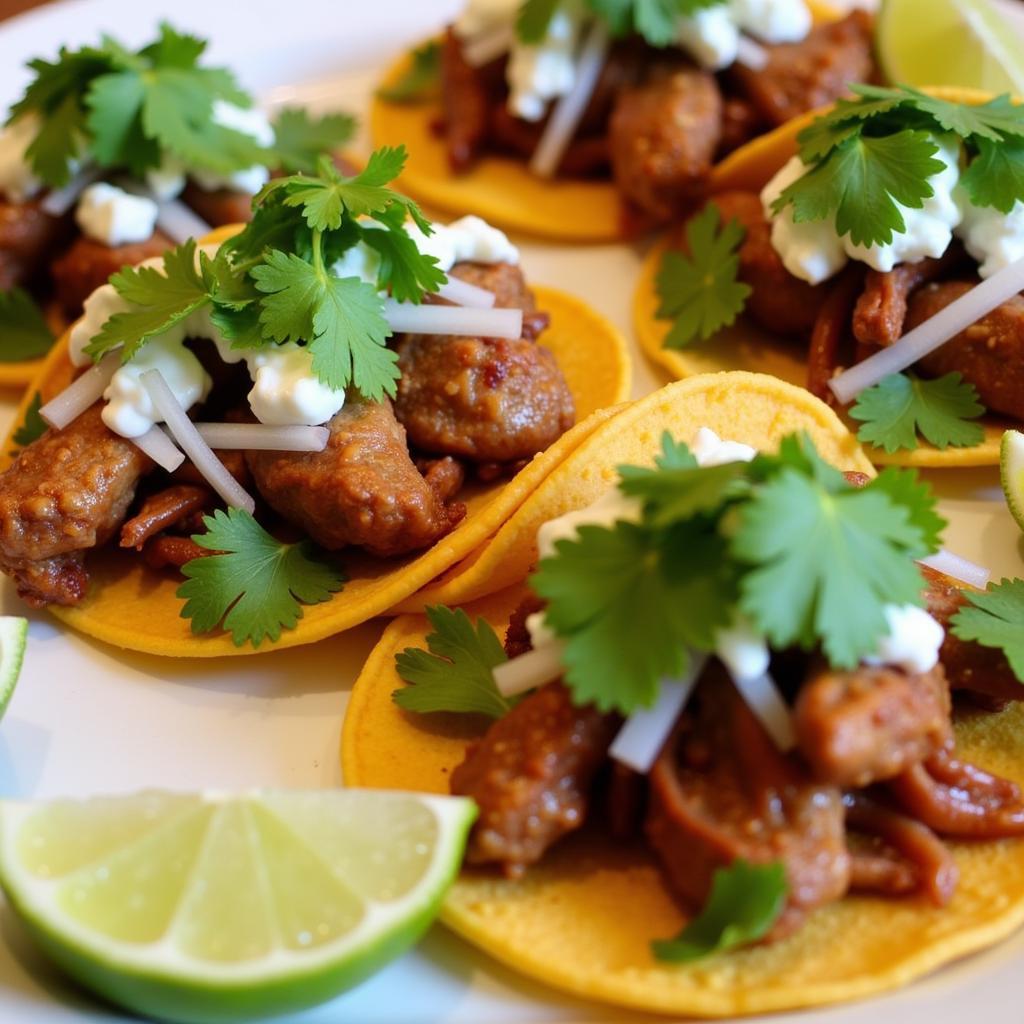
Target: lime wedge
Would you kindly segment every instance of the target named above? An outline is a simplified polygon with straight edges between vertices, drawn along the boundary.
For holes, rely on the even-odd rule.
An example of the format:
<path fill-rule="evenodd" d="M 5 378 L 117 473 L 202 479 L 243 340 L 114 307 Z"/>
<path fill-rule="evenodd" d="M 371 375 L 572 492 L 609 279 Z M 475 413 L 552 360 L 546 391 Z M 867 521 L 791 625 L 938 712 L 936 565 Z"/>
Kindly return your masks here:
<path fill-rule="evenodd" d="M 1007 504 L 1012 515 L 1018 526 L 1024 531 L 1024 433 L 1014 430 L 1008 430 L 1003 433 L 1000 448 L 1000 478 Z"/>
<path fill-rule="evenodd" d="M 459 869 L 467 832 L 476 812 L 470 800 L 371 790 L 263 791 L 235 797 L 153 791 L 126 796 L 37 803 L 0 802 L 0 882 L 15 910 L 50 956 L 77 979 L 109 999 L 143 1015 L 180 1022 L 242 1021 L 312 1005 L 347 989 L 412 944 L 433 920 L 444 894 Z"/>
<path fill-rule="evenodd" d="M 957 86 L 1024 95 L 1024 49 L 1018 29 L 1004 17 L 992 0 L 884 0 L 876 20 L 876 49 L 883 72 L 889 81 L 917 86 Z"/>
<path fill-rule="evenodd" d="M 4 714 L 12 696 L 22 668 L 27 639 L 28 623 L 25 618 L 10 616 L 0 616 L 0 718 Z"/>

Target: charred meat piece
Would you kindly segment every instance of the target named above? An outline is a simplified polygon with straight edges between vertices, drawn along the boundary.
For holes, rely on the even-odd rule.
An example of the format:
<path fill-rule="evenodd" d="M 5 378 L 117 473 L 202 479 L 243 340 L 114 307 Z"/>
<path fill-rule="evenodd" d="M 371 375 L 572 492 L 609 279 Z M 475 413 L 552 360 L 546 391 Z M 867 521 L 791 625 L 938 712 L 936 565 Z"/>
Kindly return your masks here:
<path fill-rule="evenodd" d="M 161 255 L 174 244 L 170 238 L 158 230 L 145 242 L 116 246 L 110 246 L 81 235 L 61 257 L 54 261 L 51 268 L 56 288 L 57 298 L 68 317 L 79 316 L 85 299 L 96 289 L 107 282 L 111 275 L 126 266 L 132 266 L 150 258 Z"/>
<path fill-rule="evenodd" d="M 752 103 L 742 97 L 724 97 L 721 136 L 716 157 L 721 158 L 752 139 L 758 134 L 762 127 L 761 116 Z"/>
<path fill-rule="evenodd" d="M 721 136 L 722 118 L 722 98 L 717 82 L 711 74 L 682 64 L 658 66 L 644 84 L 624 89 L 619 95 L 609 122 L 609 136 L 613 177 L 618 189 L 627 200 L 659 220 L 670 220 L 685 210 L 687 204 L 704 192 Z"/>
<path fill-rule="evenodd" d="M 68 230 L 69 218 L 58 218 L 45 213 L 38 202 L 34 200 L 22 203 L 13 203 L 0 200 L 0 289 L 5 291 L 29 281 L 37 271 L 41 269 L 54 246 L 60 242 Z"/>
<path fill-rule="evenodd" d="M 665 747 L 650 774 L 650 802 L 645 829 L 671 890 L 690 908 L 700 907 L 709 893 L 714 871 L 742 858 L 756 865 L 781 860 L 785 867 L 789 890 L 788 905 L 770 937 L 779 939 L 799 925 L 805 911 L 843 897 L 849 885 L 851 861 L 845 844 L 843 808 L 840 789 L 814 781 L 795 755 L 782 755 L 718 665 L 705 673 L 672 739 Z"/>
<path fill-rule="evenodd" d="M 439 502 L 444 503 L 454 500 L 465 482 L 465 470 L 461 463 L 449 456 L 437 459 L 420 460 L 417 464 L 417 469 L 423 476 Z"/>
<path fill-rule="evenodd" d="M 135 445 L 111 432 L 102 421 L 98 403 L 62 430 L 48 432 L 24 449 L 0 478 L 0 568 L 16 580 L 20 596 L 36 607 L 51 602 L 72 605 L 83 597 L 87 578 L 81 564 L 81 554 L 105 542 L 120 525 L 132 500 L 139 477 L 152 465 Z"/>
<path fill-rule="evenodd" d="M 531 594 L 516 608 L 511 617 L 506 633 L 504 643 L 505 652 L 510 659 L 525 653 L 532 649 L 532 640 L 526 625 L 526 621 L 528 617 L 544 608 L 544 602 Z"/>
<path fill-rule="evenodd" d="M 273 509 L 329 551 L 355 545 L 381 557 L 394 557 L 423 549 L 449 532 L 464 514 L 464 506 L 443 504 L 411 461 L 403 428 L 396 420 L 390 403 L 351 401 L 328 423 L 330 438 L 322 453 L 247 452 L 247 462 L 259 491 Z"/>
<path fill-rule="evenodd" d="M 768 57 L 767 66 L 755 70 L 736 63 L 730 73 L 738 89 L 750 100 L 765 122 L 773 126 L 782 125 L 798 115 L 830 103 L 847 92 L 850 83 L 870 81 L 873 73 L 871 17 L 861 11 L 855 11 L 842 20 L 817 26 L 800 42 L 765 47 Z"/>
<path fill-rule="evenodd" d="M 828 385 L 835 373 L 844 361 L 845 344 L 849 336 L 849 326 L 857 295 L 861 287 L 862 275 L 860 268 L 853 266 L 847 268 L 834 283 L 829 286 L 825 300 L 820 307 L 812 330 L 808 356 L 807 390 L 828 404 L 835 404 L 837 400 Z"/>
<path fill-rule="evenodd" d="M 888 666 L 862 666 L 848 671 L 820 669 L 801 687 L 794 709 L 794 722 L 800 751 L 817 780 L 842 787 L 860 787 L 895 776 L 944 747 L 952 739 L 949 690 L 942 669 L 938 666 L 926 673 L 910 674 Z"/>
<path fill-rule="evenodd" d="M 463 55 L 461 43 L 452 28 L 448 28 L 442 47 L 441 64 L 442 95 L 445 115 L 444 123 L 449 163 L 455 174 L 467 171 L 481 154 L 487 141 L 491 111 L 491 100 L 488 85 L 488 70 L 471 67 Z"/>
<path fill-rule="evenodd" d="M 224 188 L 211 191 L 205 190 L 193 182 L 188 182 L 181 199 L 205 221 L 213 227 L 249 222 L 252 217 L 252 197 L 245 193 Z"/>
<path fill-rule="evenodd" d="M 141 549 L 147 541 L 192 515 L 211 503 L 212 493 L 204 487 L 181 484 L 168 487 L 147 497 L 135 515 L 123 524 L 120 534 L 120 546 Z"/>
<path fill-rule="evenodd" d="M 764 329 L 778 335 L 791 336 L 796 340 L 810 335 L 828 292 L 826 288 L 813 286 L 792 276 L 786 269 L 771 242 L 771 226 L 764 213 L 760 198 L 755 192 L 725 192 L 714 197 L 724 223 L 736 219 L 747 232 L 739 252 L 739 278 L 753 289 L 746 305 L 748 312 Z"/>
<path fill-rule="evenodd" d="M 185 564 L 195 559 L 212 555 L 217 553 L 201 547 L 188 537 L 168 535 L 162 535 L 149 540 L 143 549 L 143 558 L 151 568 L 160 569 L 171 567 L 180 569 Z"/>
<path fill-rule="evenodd" d="M 1005 414 L 1016 419 L 1024 419 L 1024 297 L 1015 296 L 920 361 L 919 366 L 929 376 L 940 376 L 957 370 L 977 388 L 981 402 L 991 411 Z M 975 286 L 977 282 L 953 281 L 927 285 L 917 291 L 910 301 L 906 327 L 908 331 L 936 314 Z"/>
<path fill-rule="evenodd" d="M 493 725 L 451 775 L 451 792 L 475 799 L 480 812 L 469 841 L 466 861 L 471 864 L 498 864 L 508 877 L 519 877 L 527 866 L 538 861 L 554 842 L 584 824 L 591 785 L 618 727 L 618 719 L 592 708 L 575 706 L 568 690 L 560 683 L 551 683 L 534 692 Z"/>
<path fill-rule="evenodd" d="M 508 151 L 527 161 L 531 158 L 544 130 L 544 122 L 529 122 L 516 117 L 503 102 L 493 108 L 490 117 L 489 141 L 500 151 Z M 607 136 L 575 137 L 567 147 L 558 166 L 557 172 L 560 177 L 585 178 L 607 174 L 610 162 L 610 155 Z"/>
<path fill-rule="evenodd" d="M 447 454 L 480 462 L 509 462 L 531 458 L 548 447 L 574 424 L 574 401 L 552 352 L 527 339 L 511 340 L 408 334 L 397 346 L 402 377 L 398 382 L 395 411 L 415 449 L 439 455 Z M 498 307 L 533 309 L 533 300 L 517 267 L 506 265 L 457 264 L 453 275 L 496 293 Z"/>

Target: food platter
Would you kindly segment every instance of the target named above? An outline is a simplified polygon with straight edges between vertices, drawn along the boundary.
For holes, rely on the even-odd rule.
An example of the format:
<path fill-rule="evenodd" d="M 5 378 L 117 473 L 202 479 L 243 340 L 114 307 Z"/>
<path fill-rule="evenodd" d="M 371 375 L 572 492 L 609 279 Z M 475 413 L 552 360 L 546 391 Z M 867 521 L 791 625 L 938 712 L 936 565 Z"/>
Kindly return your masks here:
<path fill-rule="evenodd" d="M 340 783 L 338 738 L 349 689 L 383 626 L 372 623 L 310 647 L 283 651 L 243 663 L 176 661 L 119 653 L 61 630 L 42 613 L 31 615 L 31 647 L 21 685 L 0 732 L 0 796 L 31 798 L 127 791 L 152 786 L 176 788 L 279 786 L 331 787 Z M 32 54 L 51 50 L 55 38 L 81 42 L 108 26 L 130 41 L 146 36 L 161 15 L 212 38 L 212 56 L 236 66 L 245 82 L 270 104 L 284 101 L 364 111 L 375 76 L 395 54 L 432 31 L 459 6 L 456 0 L 381 0 L 350 23 L 329 0 L 308 0 L 297 19 L 283 20 L 279 4 L 252 2 L 243 21 L 231 5 L 182 0 L 175 4 L 131 4 L 118 0 L 65 0 L 0 27 L 0 97 L 6 103 L 24 83 L 19 66 Z M 578 1002 L 524 981 L 437 926 L 420 948 L 340 1000 L 294 1018 L 295 1024 L 333 1021 L 394 1022 L 544 1021 L 571 1024 L 623 1019 L 621 1013 Z M 1017 1020 L 1023 935 L 893 996 L 814 1014 L 823 1024 L 864 1024 L 869 1021 L 946 1024 L 979 1014 L 995 1024 Z M 945 546 L 991 569 L 995 577 L 1021 575 L 1023 552 L 993 471 L 967 470 L 930 475 L 950 524 Z M 0 913 L 0 1019 L 39 1024 L 125 1020 L 74 990 L 38 958 L 5 907 Z M 631 298 L 643 251 L 626 245 L 579 248 L 523 242 L 522 249 L 534 280 L 583 296 L 630 336 Z M 654 367 L 635 351 L 634 394 L 643 395 L 664 382 Z M 12 588 L 6 581 L 0 594 L 0 612 L 22 614 Z M 3 399 L 1 428 L 7 429 L 16 405 L 14 396 Z M 786 1024 L 797 1016 L 770 1018 Z"/>

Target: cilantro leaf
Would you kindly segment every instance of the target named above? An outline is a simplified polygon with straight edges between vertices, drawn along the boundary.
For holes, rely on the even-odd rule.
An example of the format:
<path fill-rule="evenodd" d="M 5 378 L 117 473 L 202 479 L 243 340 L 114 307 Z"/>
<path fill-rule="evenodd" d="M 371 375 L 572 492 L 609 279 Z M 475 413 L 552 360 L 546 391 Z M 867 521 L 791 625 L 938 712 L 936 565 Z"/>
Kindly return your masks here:
<path fill-rule="evenodd" d="M 721 4 L 725 0 L 587 0 L 591 9 L 605 20 L 612 34 L 618 36 L 634 32 L 639 34 L 653 47 L 667 47 L 676 41 L 679 18 L 694 15 L 697 11 Z"/>
<path fill-rule="evenodd" d="M 501 641 L 486 619 L 478 619 L 475 628 L 465 611 L 438 606 L 426 608 L 426 614 L 435 631 L 426 637 L 429 652 L 410 647 L 396 655 L 396 668 L 401 678 L 411 685 L 393 692 L 392 699 L 404 710 L 422 713 L 444 711 L 482 714 L 500 719 L 516 702 L 503 697 L 495 685 L 492 669 L 508 660 Z"/>
<path fill-rule="evenodd" d="M 381 258 L 378 273 L 377 287 L 381 290 L 389 290 L 393 298 L 399 301 L 421 302 L 424 292 L 435 292 L 447 281 L 447 276 L 439 267 L 436 257 L 422 255 L 416 244 L 402 227 L 385 230 L 363 230 L 362 236 L 363 241 L 378 252 Z"/>
<path fill-rule="evenodd" d="M 22 289 L 16 287 L 0 294 L 0 363 L 18 362 L 37 358 L 47 353 L 54 343 L 55 336 L 45 319 L 42 312 L 28 293 Z"/>
<path fill-rule="evenodd" d="M 123 358 L 126 362 L 151 338 L 162 334 L 210 301 L 206 283 L 196 268 L 194 239 L 163 254 L 163 273 L 153 267 L 127 267 L 112 276 L 110 281 L 120 296 L 139 308 L 115 314 L 108 319 L 86 347 L 86 352 L 97 360 L 107 352 L 123 345 Z"/>
<path fill-rule="evenodd" d="M 1010 213 L 1018 200 L 1024 197 L 1024 139 L 1018 138 L 1003 140 L 997 143 L 984 138 L 978 141 L 978 154 L 961 176 L 960 183 L 975 206 L 991 206 L 1005 214 Z"/>
<path fill-rule="evenodd" d="M 732 324 L 743 309 L 752 289 L 738 280 L 739 254 L 746 232 L 736 219 L 721 227 L 721 213 L 715 203 L 709 203 L 686 224 L 686 254 L 673 250 L 665 252 L 656 283 L 660 304 L 656 315 L 661 318 L 675 318 L 674 323 L 664 342 L 665 348 L 683 348 L 698 338 L 705 341 L 723 328 Z"/>
<path fill-rule="evenodd" d="M 25 416 L 22 422 L 15 430 L 12 437 L 14 444 L 19 448 L 27 446 L 43 435 L 48 428 L 48 424 L 43 419 L 40 414 L 41 404 L 41 394 L 36 392 L 26 409 Z"/>
<path fill-rule="evenodd" d="M 1008 94 L 1001 95 L 983 104 L 958 103 L 930 96 L 919 91 L 903 87 L 905 91 L 911 94 L 916 107 L 934 118 L 943 130 L 954 132 L 964 139 L 987 139 L 997 143 L 1007 136 L 1024 137 L 1024 107 L 1013 102 Z"/>
<path fill-rule="evenodd" d="M 890 375 L 859 395 L 857 403 L 849 411 L 850 416 L 864 424 L 858 431 L 858 439 L 882 448 L 889 453 L 899 450 L 915 450 L 918 446 L 918 434 L 938 448 L 974 446 L 982 441 L 984 434 L 983 427 L 974 421 L 986 411 L 979 402 L 976 388 L 958 372 L 952 372 L 939 378 L 923 380 L 912 373 Z"/>
<path fill-rule="evenodd" d="M 413 49 L 410 55 L 410 65 L 401 77 L 389 85 L 380 87 L 377 91 L 377 96 L 386 101 L 394 103 L 412 103 L 434 98 L 440 92 L 442 47 L 437 40 L 429 40 L 421 46 Z"/>
<path fill-rule="evenodd" d="M 627 466 L 619 467 L 621 491 L 625 494 L 642 500 L 645 507 L 645 520 L 655 527 L 670 526 L 673 522 L 718 509 L 729 495 L 736 493 L 737 485 L 747 472 L 747 465 L 741 461 L 710 467 L 685 467 L 669 469 L 662 467 L 654 470 Z"/>
<path fill-rule="evenodd" d="M 336 150 L 350 140 L 355 128 L 355 119 L 349 114 L 333 113 L 314 118 L 305 108 L 286 108 L 281 110 L 274 122 L 275 141 L 274 148 L 275 159 L 282 170 L 315 173 L 319 157 L 324 153 Z"/>
<path fill-rule="evenodd" d="M 335 568 L 314 558 L 312 543 L 286 544 L 278 541 L 263 529 L 248 512 L 239 509 L 219 510 L 203 519 L 207 533 L 191 537 L 201 548 L 218 553 L 192 560 L 181 567 L 187 581 L 178 588 L 177 595 L 186 601 L 180 615 L 191 620 L 192 631 L 198 634 L 212 630 L 223 621 L 223 627 L 231 632 L 236 647 L 250 641 L 257 648 L 265 637 L 276 643 L 283 628 L 294 628 L 303 613 L 299 603 L 312 604 L 328 600 L 332 593 L 341 590 L 346 578 Z"/>
<path fill-rule="evenodd" d="M 970 603 L 961 607 L 951 620 L 951 632 L 960 640 L 977 642 L 983 646 L 1000 650 L 1004 653 L 1016 678 L 1024 684 L 1024 579 L 1002 579 L 999 584 L 990 584 L 985 592 L 962 591 Z"/>
<path fill-rule="evenodd" d="M 868 485 L 875 490 L 885 492 L 897 506 L 902 507 L 907 513 L 910 524 L 920 532 L 918 542 L 908 548 L 910 557 L 921 558 L 940 550 L 942 534 L 948 524 L 937 511 L 936 499 L 930 486 L 920 478 L 916 470 L 887 467 Z"/>
<path fill-rule="evenodd" d="M 656 941 L 651 945 L 656 959 L 664 962 L 685 963 L 716 953 L 755 943 L 768 933 L 784 909 L 788 890 L 784 866 L 780 861 L 758 866 L 739 859 L 729 866 L 715 871 L 709 896 L 700 914 L 688 922 L 676 939 Z"/>
<path fill-rule="evenodd" d="M 79 154 L 79 135 L 84 123 L 84 115 L 78 99 L 73 96 L 68 96 L 50 112 L 37 133 L 35 138 L 25 151 L 25 155 L 29 162 L 35 175 L 44 182 L 55 187 L 63 186 L 70 180 L 72 163 Z"/>
<path fill-rule="evenodd" d="M 140 114 L 144 96 L 142 80 L 136 71 L 119 71 L 94 78 L 84 101 L 89 110 L 86 123 L 92 138 L 92 149 L 99 165 L 107 167 L 125 165 L 134 173 L 141 175 L 147 167 L 160 161 L 159 145 L 153 140 L 148 139 L 143 128 Z"/>
<path fill-rule="evenodd" d="M 544 39 L 553 16 L 561 0 L 524 0 L 519 9 L 516 20 L 516 33 L 519 40 L 527 44 L 538 44 Z"/>

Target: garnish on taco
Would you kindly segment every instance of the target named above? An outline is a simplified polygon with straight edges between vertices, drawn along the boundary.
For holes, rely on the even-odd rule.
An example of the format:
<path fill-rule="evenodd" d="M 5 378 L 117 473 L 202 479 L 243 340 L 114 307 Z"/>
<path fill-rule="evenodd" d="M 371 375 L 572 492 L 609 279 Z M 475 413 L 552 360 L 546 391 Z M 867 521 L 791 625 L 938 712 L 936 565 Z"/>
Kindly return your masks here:
<path fill-rule="evenodd" d="M 842 94 L 848 82 L 872 77 L 871 21 L 862 11 L 843 18 L 816 0 L 673 0 L 667 3 L 605 3 L 598 0 L 470 0 L 443 37 L 416 49 L 387 79 L 371 110 L 371 127 L 376 145 L 408 141 L 414 154 L 401 183 L 419 198 L 443 210 L 475 212 L 502 225 L 550 237 L 584 240 L 610 240 L 677 216 L 716 179 L 715 163 L 748 140 Z"/>
<path fill-rule="evenodd" d="M 678 375 L 735 367 L 772 372 L 799 382 L 845 411 L 876 462 L 932 466 L 996 464 L 1005 422 L 1024 418 L 1019 352 L 1022 345 L 1024 265 L 1024 108 L 1009 97 L 857 85 L 855 95 L 813 119 L 803 118 L 735 155 L 727 182 L 684 226 L 682 234 L 648 258 L 634 308 L 641 341 L 647 353 Z"/>
<path fill-rule="evenodd" d="M 341 747 L 346 783 L 469 794 L 480 807 L 462 874 L 442 912 L 447 924 L 514 968 L 579 995 L 650 1011 L 720 1017 L 818 1005 L 887 990 L 1003 937 L 1024 921 L 1024 767 L 1012 737 L 1021 720 L 1020 646 L 1004 626 L 1024 615 L 1024 593 L 1018 580 L 976 591 L 931 568 L 944 525 L 928 487 L 909 469 L 845 473 L 821 457 L 812 436 L 829 436 L 816 420 L 761 433 L 758 453 L 742 424 L 750 374 L 698 378 L 676 386 L 721 388 L 721 377 L 734 377 L 735 399 L 716 402 L 718 427 L 737 414 L 739 437 L 724 440 L 706 424 L 674 437 L 654 408 L 643 424 L 647 450 L 596 502 L 568 509 L 539 530 L 540 559 L 526 588 L 514 588 L 463 610 L 438 607 L 391 624 L 353 691 Z"/>
<path fill-rule="evenodd" d="M 545 476 L 630 390 L 630 368 L 622 338 L 606 321 L 575 300 L 550 289 L 530 290 L 508 238 L 476 217 L 432 226 L 413 203 L 388 187 L 405 160 L 401 149 L 376 151 L 362 173 L 347 178 L 324 156 L 315 172 L 273 179 L 256 196 L 252 222 L 198 247 L 191 241 L 137 267 L 122 270 L 88 298 L 84 316 L 51 355 L 24 403 L 20 437 L 30 440 L 0 477 L 1 562 L 24 598 L 90 635 L 122 647 L 169 655 L 208 656 L 252 651 L 266 638 L 283 645 L 312 642 L 385 612 L 483 542 Z M 31 440 L 39 415 L 52 429 Z"/>
<path fill-rule="evenodd" d="M 56 60 L 34 59 L 29 65 L 33 77 L 0 134 L 0 332 L 0 384 L 26 384 L 37 371 L 39 363 L 67 322 L 79 317 L 84 299 L 121 267 L 133 265 L 216 226 L 248 220 L 252 198 L 275 172 L 313 170 L 319 152 L 340 147 L 352 133 L 353 119 L 339 113 L 313 119 L 301 109 L 283 109 L 272 122 L 240 87 L 229 69 L 202 63 L 206 42 L 163 23 L 155 40 L 134 51 L 108 35 L 95 45 L 60 50 Z"/>

